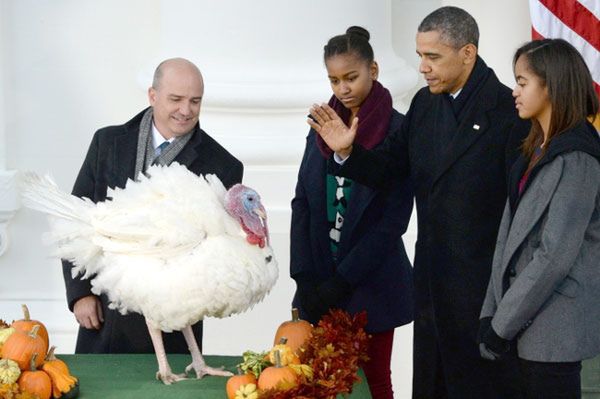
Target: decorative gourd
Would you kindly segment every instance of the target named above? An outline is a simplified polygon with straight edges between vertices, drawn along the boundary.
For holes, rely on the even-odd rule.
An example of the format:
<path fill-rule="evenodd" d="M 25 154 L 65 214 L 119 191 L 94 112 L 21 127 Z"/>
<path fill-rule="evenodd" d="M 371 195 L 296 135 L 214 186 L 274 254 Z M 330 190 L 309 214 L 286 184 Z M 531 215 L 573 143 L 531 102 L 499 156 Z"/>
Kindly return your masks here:
<path fill-rule="evenodd" d="M 235 399 L 236 393 L 241 386 L 251 384 L 256 384 L 257 382 L 256 377 L 251 373 L 241 374 L 241 371 L 238 367 L 238 375 L 235 375 L 229 378 L 226 384 L 226 390 L 228 399 Z"/>
<path fill-rule="evenodd" d="M 267 351 L 262 352 L 258 353 L 249 350 L 243 353 L 243 360 L 238 366 L 243 372 L 248 373 L 253 373 L 256 378 L 258 378 L 261 372 L 267 367 L 272 365 L 268 358 L 269 352 Z"/>
<path fill-rule="evenodd" d="M 52 385 L 50 377 L 43 370 L 36 370 L 36 359 L 38 358 L 38 354 L 34 353 L 31 357 L 30 365 L 31 371 L 24 371 L 18 380 L 18 384 L 21 390 L 28 392 L 37 396 L 41 399 L 50 399 L 52 391 Z M 43 356 L 39 357 L 43 360 Z"/>
<path fill-rule="evenodd" d="M 235 397 L 232 399 L 258 399 L 258 394 L 257 387 L 255 383 L 251 383 L 250 384 L 242 385 L 235 393 Z"/>
<path fill-rule="evenodd" d="M 300 360 L 298 356 L 287 343 L 287 337 L 281 337 L 279 343 L 273 347 L 269 354 L 269 361 L 273 364 L 275 364 L 275 356 L 276 352 L 279 352 L 282 366 L 286 366 L 292 364 L 300 364 Z"/>
<path fill-rule="evenodd" d="M 0 356 L 1 358 L 2 351 L 2 347 L 10 335 L 15 332 L 15 329 L 11 327 L 3 327 L 5 328 L 0 328 Z"/>
<path fill-rule="evenodd" d="M 65 362 L 57 358 L 54 353 L 56 347 L 52 345 L 41 368 L 50 376 L 52 383 L 52 394 L 54 398 L 69 399 L 74 398 L 78 395 L 79 391 L 78 379 L 70 374 L 70 370 Z"/>
<path fill-rule="evenodd" d="M 297 375 L 294 370 L 287 366 L 282 366 L 279 353 L 277 350 L 275 353 L 275 365 L 267 368 L 262 371 L 258 380 L 258 386 L 260 390 L 265 390 L 275 388 L 283 390 L 290 389 L 297 385 Z"/>
<path fill-rule="evenodd" d="M 12 360 L 8 359 L 0 359 L 0 384 L 12 384 L 16 382 L 20 376 L 21 372 L 17 363 Z"/>
<path fill-rule="evenodd" d="M 26 333 L 18 330 L 13 333 L 7 340 L 3 346 L 2 354 L 3 358 L 15 361 L 19 366 L 21 370 L 28 370 L 30 366 L 30 362 L 34 353 L 46 353 L 48 348 L 45 342 L 38 334 L 40 327 L 39 325 L 34 325 L 31 330 L 32 331 Z M 35 366 L 38 367 L 42 364 L 44 360 L 43 356 L 39 356 L 35 362 Z"/>
<path fill-rule="evenodd" d="M 23 303 L 22 308 L 24 318 L 20 320 L 14 321 L 10 326 L 20 331 L 27 332 L 31 331 L 34 325 L 38 325 L 40 326 L 38 334 L 44 341 L 47 349 L 49 345 L 49 337 L 48 332 L 44 324 L 37 320 L 30 320 L 30 313 L 28 307 Z M 43 360 L 43 356 L 41 356 L 41 360 Z"/>
<path fill-rule="evenodd" d="M 311 336 L 313 327 L 309 322 L 299 319 L 298 308 L 292 308 L 292 319 L 281 324 L 277 330 L 274 341 L 274 345 L 277 345 L 282 337 L 287 337 L 287 345 L 297 354 L 299 354 L 299 349 L 310 336 Z"/>

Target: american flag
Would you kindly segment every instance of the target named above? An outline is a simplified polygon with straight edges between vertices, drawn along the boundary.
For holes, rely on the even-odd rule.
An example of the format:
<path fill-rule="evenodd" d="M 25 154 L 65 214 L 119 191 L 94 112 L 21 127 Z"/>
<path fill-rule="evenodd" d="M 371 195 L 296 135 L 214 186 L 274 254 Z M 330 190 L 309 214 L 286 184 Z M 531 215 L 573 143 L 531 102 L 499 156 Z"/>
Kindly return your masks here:
<path fill-rule="evenodd" d="M 586 62 L 595 83 L 595 89 L 600 98 L 600 0 L 529 0 L 529 4 L 532 23 L 532 39 L 551 38 L 561 38 L 572 44 L 582 55 Z"/>

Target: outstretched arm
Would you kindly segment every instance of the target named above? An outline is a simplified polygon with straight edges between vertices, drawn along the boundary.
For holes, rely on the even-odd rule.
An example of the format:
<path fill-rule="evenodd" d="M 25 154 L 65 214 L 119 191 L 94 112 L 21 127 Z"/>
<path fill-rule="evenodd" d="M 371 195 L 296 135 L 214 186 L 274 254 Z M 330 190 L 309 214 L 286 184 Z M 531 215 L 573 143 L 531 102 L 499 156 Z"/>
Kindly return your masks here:
<path fill-rule="evenodd" d="M 398 116 L 391 119 L 390 132 L 382 144 L 376 150 L 368 150 L 354 142 L 360 122 L 355 117 L 350 127 L 346 126 L 332 108 L 327 105 L 313 105 L 310 110 L 312 119 L 308 122 L 317 132 L 331 149 L 341 158 L 346 161 L 340 166 L 332 157 L 329 161 L 329 171 L 334 174 L 350 178 L 360 183 L 376 189 L 388 189 L 390 182 L 409 176 L 409 159 L 408 140 L 411 113 L 410 109 L 405 117 Z"/>

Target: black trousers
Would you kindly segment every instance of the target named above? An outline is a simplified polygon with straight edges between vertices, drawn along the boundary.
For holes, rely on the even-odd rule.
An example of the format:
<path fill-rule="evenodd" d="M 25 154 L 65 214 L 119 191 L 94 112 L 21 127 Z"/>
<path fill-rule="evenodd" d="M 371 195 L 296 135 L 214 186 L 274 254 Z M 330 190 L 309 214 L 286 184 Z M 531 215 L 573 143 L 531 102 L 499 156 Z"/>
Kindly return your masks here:
<path fill-rule="evenodd" d="M 581 381 L 580 377 L 581 369 L 581 362 L 538 362 L 519 359 L 519 364 L 522 380 L 523 393 L 526 399 L 581 399 Z"/>

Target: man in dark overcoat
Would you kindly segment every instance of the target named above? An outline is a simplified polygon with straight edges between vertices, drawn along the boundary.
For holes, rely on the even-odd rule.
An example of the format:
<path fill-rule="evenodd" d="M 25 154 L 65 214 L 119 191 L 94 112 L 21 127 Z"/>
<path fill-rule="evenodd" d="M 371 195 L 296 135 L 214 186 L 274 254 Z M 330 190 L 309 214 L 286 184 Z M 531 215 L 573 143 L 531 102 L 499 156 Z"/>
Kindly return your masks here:
<path fill-rule="evenodd" d="M 242 181 L 243 165 L 199 127 L 199 116 L 204 89 L 202 75 L 194 64 L 184 59 L 176 58 L 163 61 L 156 69 L 152 85 L 148 91 L 150 106 L 123 125 L 105 127 L 96 132 L 75 183 L 72 194 L 90 199 L 94 202 L 107 200 L 107 187 L 125 187 L 127 179 L 134 179 L 153 163 L 166 165 L 177 161 L 196 174 L 216 174 L 227 188 Z M 154 353 L 153 347 L 145 320 L 140 314 L 122 315 L 109 308 L 106 296 L 97 296 L 92 293 L 90 280 L 71 275 L 72 264 L 63 260 L 63 269 L 69 309 L 73 312 L 80 325 L 75 353 Z M 181 332 L 175 332 L 164 335 L 165 352 L 170 353 L 188 353 L 187 344 Z M 202 340 L 202 321 L 192 327 L 200 347 Z M 144 284 L 144 277 L 142 273 L 139 277 L 139 284 Z"/>
<path fill-rule="evenodd" d="M 444 398 L 467 399 L 517 398 L 518 381 L 515 358 L 511 356 L 497 364 L 481 359 L 478 347 L 479 315 L 489 279 L 497 232 L 507 194 L 507 175 L 509 167 L 518 153 L 518 148 L 530 126 L 517 117 L 510 89 L 500 83 L 494 73 L 477 54 L 479 33 L 475 20 L 464 10 L 454 7 L 442 7 L 426 17 L 419 26 L 416 38 L 417 52 L 421 60 L 419 69 L 428 84 L 415 95 L 399 132 L 388 138 L 381 150 L 368 151 L 352 143 L 357 124 L 347 127 L 325 105 L 312 107 L 311 113 L 315 120 L 309 122 L 322 136 L 334 151 L 337 163 L 343 163 L 338 173 L 375 187 L 385 187 L 388 181 L 409 174 L 414 180 L 418 223 L 418 234 L 414 261 L 415 297 L 413 398 Z"/>

